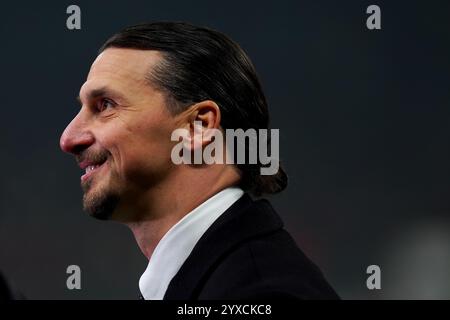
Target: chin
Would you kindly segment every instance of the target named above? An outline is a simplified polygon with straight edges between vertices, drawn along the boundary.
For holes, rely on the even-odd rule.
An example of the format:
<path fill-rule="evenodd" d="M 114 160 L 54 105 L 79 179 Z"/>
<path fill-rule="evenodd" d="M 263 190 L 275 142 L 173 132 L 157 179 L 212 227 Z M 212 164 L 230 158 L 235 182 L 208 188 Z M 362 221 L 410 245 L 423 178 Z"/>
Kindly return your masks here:
<path fill-rule="evenodd" d="M 85 211 L 91 216 L 99 220 L 111 220 L 111 219 L 119 201 L 119 196 L 113 193 L 109 192 L 96 192 L 92 190 L 85 193 L 83 199 L 83 206 Z"/>

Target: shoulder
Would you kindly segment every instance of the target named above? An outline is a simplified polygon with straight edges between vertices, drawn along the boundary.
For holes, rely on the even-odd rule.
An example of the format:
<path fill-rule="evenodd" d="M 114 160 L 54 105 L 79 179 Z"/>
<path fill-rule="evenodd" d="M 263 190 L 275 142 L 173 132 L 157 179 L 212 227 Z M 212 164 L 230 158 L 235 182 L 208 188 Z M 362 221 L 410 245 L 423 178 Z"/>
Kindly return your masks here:
<path fill-rule="evenodd" d="M 337 295 L 325 279 L 319 269 L 298 247 L 293 239 L 286 230 L 280 229 L 271 233 L 252 238 L 234 247 L 219 261 L 206 282 L 202 291 L 205 296 L 217 295 L 217 298 L 236 299 L 338 299 Z"/>
<path fill-rule="evenodd" d="M 198 299 L 202 300 L 221 299 L 229 300 L 238 299 L 338 299 L 338 297 L 319 270 L 298 247 L 293 239 L 283 227 L 283 221 L 267 200 L 261 200 L 253 201 L 248 195 L 244 195 L 220 216 L 202 236 L 178 272 L 171 281 L 165 295 L 165 299 L 169 300 Z"/>

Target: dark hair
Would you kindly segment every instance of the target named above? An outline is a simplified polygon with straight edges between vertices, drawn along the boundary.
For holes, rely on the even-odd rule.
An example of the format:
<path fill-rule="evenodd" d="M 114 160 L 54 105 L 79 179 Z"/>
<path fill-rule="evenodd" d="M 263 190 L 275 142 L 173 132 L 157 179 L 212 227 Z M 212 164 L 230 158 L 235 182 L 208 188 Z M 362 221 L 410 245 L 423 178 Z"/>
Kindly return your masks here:
<path fill-rule="evenodd" d="M 213 100 L 221 109 L 221 125 L 223 129 L 268 129 L 269 117 L 266 99 L 252 63 L 240 46 L 223 34 L 208 28 L 195 26 L 184 22 L 155 22 L 128 27 L 113 36 L 101 47 L 100 52 L 108 48 L 126 48 L 144 50 L 156 50 L 162 54 L 163 61 L 149 72 L 148 78 L 150 82 L 165 93 L 171 113 L 176 114 L 184 110 L 194 103 L 206 100 Z M 285 189 L 287 185 L 287 176 L 280 165 L 278 173 L 271 175 L 260 175 L 261 164 L 258 160 L 258 164 L 236 164 L 241 172 L 240 186 L 246 191 L 258 196 L 264 193 L 270 194 L 279 192 Z M 270 133 L 267 142 L 270 153 Z"/>

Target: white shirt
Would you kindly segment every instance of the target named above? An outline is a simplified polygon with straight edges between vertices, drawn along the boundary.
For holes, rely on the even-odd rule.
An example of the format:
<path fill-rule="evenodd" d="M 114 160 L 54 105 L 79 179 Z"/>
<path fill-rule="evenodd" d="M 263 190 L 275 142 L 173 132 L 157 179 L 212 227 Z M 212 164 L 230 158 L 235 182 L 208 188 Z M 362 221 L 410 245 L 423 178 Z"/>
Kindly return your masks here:
<path fill-rule="evenodd" d="M 158 243 L 149 261 L 147 268 L 140 278 L 139 285 L 142 296 L 147 300 L 162 300 L 170 282 L 179 270 L 189 255 L 200 238 L 219 216 L 224 212 L 244 194 L 243 190 L 236 187 L 231 187 L 221 191 L 203 203 L 186 215 L 178 222 L 173 226 L 169 230 Z"/>

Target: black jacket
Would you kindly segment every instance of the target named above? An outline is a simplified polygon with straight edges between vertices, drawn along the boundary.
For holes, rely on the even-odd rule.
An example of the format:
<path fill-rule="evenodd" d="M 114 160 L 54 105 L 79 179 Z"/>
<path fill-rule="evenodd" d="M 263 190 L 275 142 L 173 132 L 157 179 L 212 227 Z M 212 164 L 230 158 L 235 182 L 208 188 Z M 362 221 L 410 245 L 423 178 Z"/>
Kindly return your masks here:
<path fill-rule="evenodd" d="M 200 239 L 187 259 L 171 281 L 165 294 L 164 300 L 182 300 L 239 299 L 338 299 L 339 297 L 327 282 L 320 271 L 304 254 L 297 246 L 294 240 L 283 227 L 283 222 L 267 200 L 253 201 L 249 195 L 245 194 L 216 220 Z"/>

